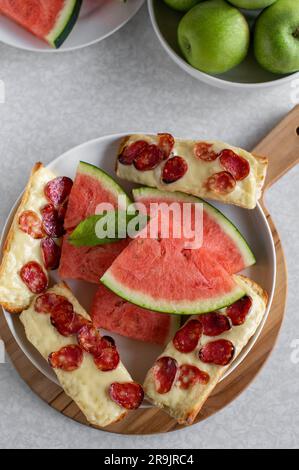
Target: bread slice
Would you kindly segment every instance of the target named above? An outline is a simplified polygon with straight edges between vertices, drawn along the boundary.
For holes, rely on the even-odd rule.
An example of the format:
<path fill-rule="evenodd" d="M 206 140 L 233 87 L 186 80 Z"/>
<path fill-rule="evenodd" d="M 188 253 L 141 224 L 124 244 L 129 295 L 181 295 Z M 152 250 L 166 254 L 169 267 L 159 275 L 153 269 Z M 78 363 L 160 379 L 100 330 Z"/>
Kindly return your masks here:
<path fill-rule="evenodd" d="M 132 164 L 123 164 L 120 158 L 125 148 L 141 140 L 155 146 L 159 145 L 160 135 L 151 135 L 137 134 L 125 137 L 122 141 L 119 150 L 116 163 L 116 172 L 119 177 L 132 182 L 169 191 L 179 191 L 199 197 L 212 199 L 225 203 L 231 204 L 250 209 L 255 208 L 258 200 L 261 196 L 263 186 L 265 181 L 268 162 L 267 158 L 254 155 L 240 148 L 232 146 L 226 143 L 218 141 L 207 141 L 202 144 L 208 145 L 213 152 L 219 156 L 223 150 L 229 150 L 241 158 L 241 173 L 242 171 L 242 161 L 246 160 L 249 164 L 250 170 L 248 175 L 242 179 L 237 180 L 233 189 L 225 193 L 217 191 L 207 183 L 217 174 L 227 170 L 222 166 L 218 157 L 212 161 L 202 160 L 195 155 L 195 149 L 199 141 L 181 139 L 175 138 L 170 160 L 173 156 L 179 156 L 184 160 L 187 170 L 179 179 L 170 183 L 163 181 L 162 176 L 164 167 L 168 160 L 163 160 L 155 167 L 151 170 L 143 170 L 138 169 Z"/>
<path fill-rule="evenodd" d="M 31 210 L 37 212 L 49 202 L 44 195 L 44 188 L 47 183 L 55 177 L 53 173 L 42 165 L 42 163 L 36 163 L 33 169 L 21 201 L 13 220 L 4 247 L 2 261 L 0 268 L 0 304 L 8 311 L 12 313 L 18 313 L 28 307 L 34 295 L 23 282 L 19 275 L 20 270 L 28 261 L 35 261 L 43 266 L 43 262 L 40 247 L 40 239 L 34 239 L 29 235 L 20 230 L 19 225 L 19 217 L 23 211 Z"/>
<path fill-rule="evenodd" d="M 72 372 L 68 372 L 58 369 L 54 369 L 59 381 L 65 392 L 69 397 L 73 399 L 91 424 L 102 427 L 106 426 L 122 419 L 128 412 L 110 399 L 108 392 L 109 387 L 112 382 L 129 382 L 133 381 L 121 361 L 115 370 L 108 372 L 101 372 L 95 365 L 91 355 L 84 352 L 84 357 L 82 365 L 76 370 Z M 21 314 L 20 319 L 24 326 L 27 338 L 40 353 L 47 360 L 50 354 L 70 344 L 77 344 L 77 340 L 76 336 L 65 337 L 60 334 L 51 323 L 50 319 L 50 315 L 37 313 L 34 308 L 35 298 L 30 307 Z M 89 316 L 76 299 L 71 291 L 66 284 L 62 282 L 47 291 L 65 297 L 68 301 L 72 303 L 75 312 L 90 320 Z"/>
<path fill-rule="evenodd" d="M 186 364 L 192 365 L 197 367 L 204 372 L 209 374 L 210 379 L 206 385 L 197 383 L 188 389 L 181 389 L 175 380 L 169 392 L 162 394 L 157 392 L 155 383 L 154 370 L 154 366 L 147 374 L 144 385 L 145 392 L 149 400 L 155 405 L 167 412 L 181 424 L 192 424 L 205 402 L 229 366 L 219 366 L 202 362 L 198 356 L 199 349 L 205 344 L 220 339 L 226 339 L 233 343 L 235 350 L 234 359 L 237 358 L 242 350 L 256 331 L 262 320 L 265 314 L 268 298 L 267 293 L 257 284 L 249 278 L 242 276 L 235 276 L 236 282 L 243 288 L 246 293 L 252 300 L 252 305 L 246 319 L 245 323 L 239 326 L 234 326 L 229 330 L 216 337 L 202 335 L 198 345 L 194 351 L 190 353 L 181 353 L 174 347 L 173 342 L 170 342 L 163 353 L 160 357 L 166 356 L 174 358 L 177 362 L 179 366 Z M 200 316 L 192 316 L 190 319 L 200 318 Z M 220 312 L 226 315 L 226 308 Z"/>

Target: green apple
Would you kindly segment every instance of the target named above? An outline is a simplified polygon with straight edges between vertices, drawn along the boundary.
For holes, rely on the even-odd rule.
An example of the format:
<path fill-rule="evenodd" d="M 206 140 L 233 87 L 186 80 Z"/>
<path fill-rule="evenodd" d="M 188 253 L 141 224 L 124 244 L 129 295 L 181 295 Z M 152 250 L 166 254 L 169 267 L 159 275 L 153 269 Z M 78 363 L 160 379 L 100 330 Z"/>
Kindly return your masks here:
<path fill-rule="evenodd" d="M 299 70 L 299 2 L 296 0 L 278 0 L 275 4 L 264 10 L 258 18 L 256 24 L 254 36 L 254 48 L 256 58 L 262 67 L 271 72 L 281 74 L 288 74 Z"/>
<path fill-rule="evenodd" d="M 187 61 L 194 67 L 204 72 L 216 74 L 223 73 L 231 69 L 241 63 L 246 56 L 249 48 L 250 37 L 249 26 L 243 14 L 237 9 L 233 7 L 223 0 L 209 0 L 194 7 L 183 17 L 179 25 L 178 32 L 178 41 L 182 52 Z"/>
<path fill-rule="evenodd" d="M 197 4 L 203 0 L 164 0 L 165 3 L 170 7 L 174 9 L 179 11 L 186 12 L 196 5 Z"/>
<path fill-rule="evenodd" d="M 277 1 L 278 0 L 228 0 L 230 3 L 237 7 L 251 10 L 265 8 L 271 5 Z"/>

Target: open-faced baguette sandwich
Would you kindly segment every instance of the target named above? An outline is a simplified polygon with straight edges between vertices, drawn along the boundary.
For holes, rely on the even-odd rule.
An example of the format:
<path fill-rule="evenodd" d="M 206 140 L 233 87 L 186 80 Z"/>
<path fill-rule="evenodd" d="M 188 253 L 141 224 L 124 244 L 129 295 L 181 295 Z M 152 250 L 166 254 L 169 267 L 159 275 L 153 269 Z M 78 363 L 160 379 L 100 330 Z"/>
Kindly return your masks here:
<path fill-rule="evenodd" d="M 139 134 L 128 136 L 122 141 L 117 158 L 116 172 L 119 177 L 136 183 L 138 183 L 168 191 L 178 191 L 197 196 L 216 200 L 250 209 L 255 207 L 261 194 L 266 175 L 268 159 L 256 156 L 242 149 L 217 141 L 200 141 L 177 139 L 168 134 L 148 135 Z"/>
<path fill-rule="evenodd" d="M 144 390 L 150 401 L 167 412 L 181 424 L 192 424 L 207 399 L 231 363 L 240 353 L 254 334 L 262 321 L 265 314 L 268 297 L 265 291 L 254 282 L 243 276 L 235 276 L 236 280 L 246 293 L 244 297 L 229 307 L 220 311 L 191 317 L 177 333 L 173 339 L 148 373 L 144 385 Z"/>
<path fill-rule="evenodd" d="M 124 417 L 128 411 L 139 407 L 143 399 L 143 391 L 140 385 L 132 381 L 131 377 L 120 360 L 116 346 L 112 338 L 100 335 L 99 331 L 92 325 L 90 317 L 78 302 L 66 284 L 60 283 L 41 295 L 35 297 L 30 307 L 21 314 L 20 319 L 24 326 L 27 338 L 41 354 L 50 363 L 67 395 L 73 399 L 91 424 L 103 427 L 118 421 Z"/>
<path fill-rule="evenodd" d="M 16 212 L 5 243 L 0 271 L 0 303 L 4 308 L 12 313 L 18 313 L 28 307 L 34 295 L 42 292 L 48 287 L 48 270 L 58 268 L 60 254 L 59 239 L 64 233 L 63 223 L 66 204 L 72 185 L 72 180 L 66 177 L 57 177 L 39 162 L 34 167 L 19 206 Z"/>

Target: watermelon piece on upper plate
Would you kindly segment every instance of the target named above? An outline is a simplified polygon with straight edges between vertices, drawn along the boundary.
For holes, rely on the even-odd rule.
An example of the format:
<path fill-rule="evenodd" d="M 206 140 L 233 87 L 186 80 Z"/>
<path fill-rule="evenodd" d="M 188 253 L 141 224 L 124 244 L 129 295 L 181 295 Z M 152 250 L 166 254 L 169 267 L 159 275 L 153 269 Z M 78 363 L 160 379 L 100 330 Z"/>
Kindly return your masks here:
<path fill-rule="evenodd" d="M 60 278 L 82 280 L 98 284 L 100 278 L 124 248 L 128 245 L 129 241 L 124 239 L 116 242 L 95 247 L 75 247 L 68 242 L 68 236 L 76 227 L 81 221 L 96 213 L 96 209 L 99 204 L 104 202 L 112 204 L 113 208 L 117 206 L 118 196 L 123 196 L 125 206 L 131 203 L 128 197 L 119 185 L 108 175 L 102 170 L 88 163 L 80 162 L 72 190 L 69 199 L 64 225 L 67 232 L 63 241 L 61 259 L 59 270 Z"/>
<path fill-rule="evenodd" d="M 173 315 L 167 315 L 140 308 L 122 299 L 108 289 L 102 284 L 99 288 L 95 296 L 91 310 L 91 314 L 94 325 L 99 328 L 103 328 L 109 331 L 138 340 L 151 343 L 162 345 L 166 343 L 174 332 L 180 327 L 180 317 Z"/>
<path fill-rule="evenodd" d="M 150 203 L 167 203 L 168 205 L 172 203 L 203 203 L 203 247 L 211 252 L 215 261 L 222 265 L 228 273 L 235 274 L 252 265 L 256 262 L 255 258 L 249 246 L 243 236 L 227 217 L 226 217 L 217 209 L 202 199 L 177 192 L 165 192 L 157 189 L 145 187 L 132 190 L 135 202 L 142 203 L 149 212 Z"/>
<path fill-rule="evenodd" d="M 36 36 L 45 41 L 51 46 L 55 48 L 59 48 L 67 38 L 74 26 L 78 18 L 83 0 L 0 0 L 0 12 L 22 26 Z"/>

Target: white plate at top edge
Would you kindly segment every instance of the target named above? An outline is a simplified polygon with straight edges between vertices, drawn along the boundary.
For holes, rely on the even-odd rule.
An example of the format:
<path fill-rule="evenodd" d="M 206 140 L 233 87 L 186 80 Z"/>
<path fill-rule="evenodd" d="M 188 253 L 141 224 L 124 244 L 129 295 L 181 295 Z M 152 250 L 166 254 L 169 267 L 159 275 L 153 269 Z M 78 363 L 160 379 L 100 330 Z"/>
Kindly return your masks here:
<path fill-rule="evenodd" d="M 21 27 L 8 18 L 0 15 L 0 42 L 21 49 L 33 52 L 44 52 L 48 53 L 67 52 L 83 48 L 94 44 L 106 38 L 116 32 L 123 26 L 136 14 L 143 4 L 145 0 L 128 0 L 124 2 L 121 0 L 83 0 L 83 3 L 79 18 L 74 28 L 62 46 L 58 49 L 53 48 Z"/>
<path fill-rule="evenodd" d="M 266 218 L 260 206 L 253 210 L 246 210 L 238 207 L 211 202 L 235 223 L 247 240 L 257 258 L 257 264 L 245 270 L 244 274 L 252 278 L 269 293 L 269 301 L 264 318 L 254 335 L 235 361 L 234 360 L 224 375 L 222 380 L 235 370 L 248 354 L 257 340 L 267 319 L 272 303 L 276 278 L 276 254 L 272 235 Z M 78 163 L 82 160 L 102 168 L 117 180 L 114 170 L 114 162 L 121 139 L 128 134 L 145 133 L 141 131 L 124 133 L 105 136 L 89 141 L 70 150 L 51 162 L 48 166 L 54 173 L 74 178 Z M 162 353 L 163 347 L 129 339 L 118 335 L 106 332 L 115 338 L 121 355 L 122 360 L 134 379 L 142 383 L 147 371 L 153 364 L 157 356 Z M 48 364 L 28 341 L 18 315 L 12 315 L 3 310 L 5 317 L 12 334 L 20 348 L 36 368 L 51 381 L 58 384 L 55 374 Z M 88 310 L 91 304 L 92 296 L 96 289 L 93 285 L 78 281 L 68 281 L 79 301 Z M 21 195 L 14 205 L 7 219 L 1 238 L 1 253 L 14 214 L 20 200 Z M 132 188 L 137 186 L 123 181 L 119 181 L 126 191 L 130 192 Z M 51 276 L 51 282 L 56 282 L 59 278 L 55 271 Z M 142 407 L 152 406 L 145 402 Z"/>

